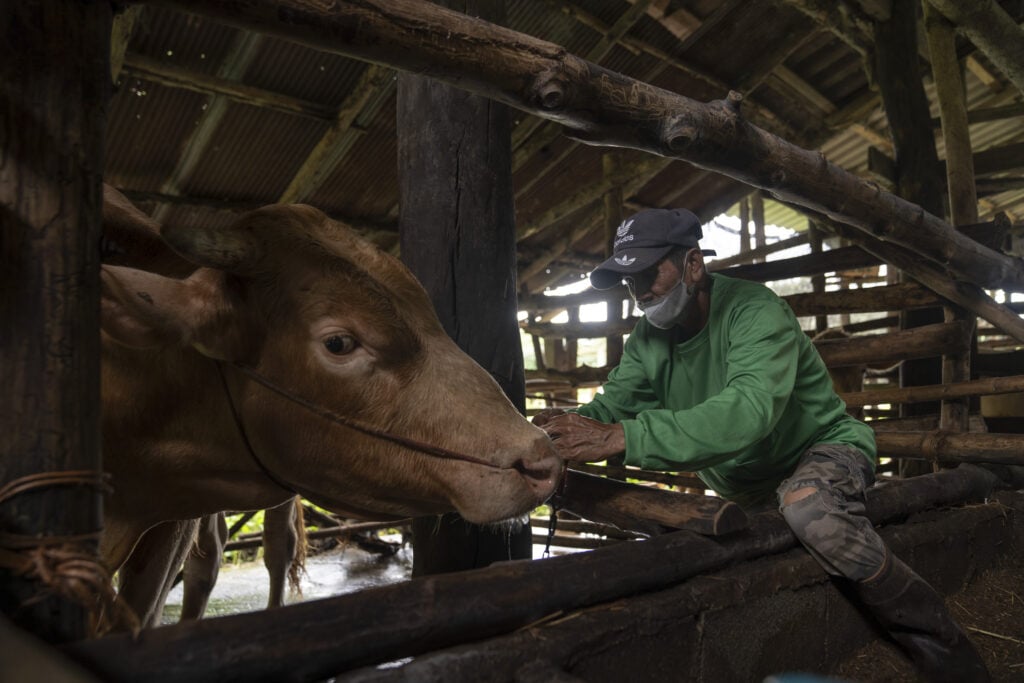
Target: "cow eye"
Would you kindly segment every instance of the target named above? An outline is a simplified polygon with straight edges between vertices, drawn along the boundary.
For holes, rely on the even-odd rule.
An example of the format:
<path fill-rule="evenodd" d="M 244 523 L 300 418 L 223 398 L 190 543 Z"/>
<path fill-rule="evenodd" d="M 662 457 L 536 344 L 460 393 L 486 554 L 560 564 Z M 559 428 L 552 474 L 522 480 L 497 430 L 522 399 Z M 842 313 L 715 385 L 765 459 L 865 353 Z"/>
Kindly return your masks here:
<path fill-rule="evenodd" d="M 344 355 L 352 352 L 358 345 L 356 339 L 349 335 L 332 335 L 323 341 L 326 350 L 335 355 Z"/>

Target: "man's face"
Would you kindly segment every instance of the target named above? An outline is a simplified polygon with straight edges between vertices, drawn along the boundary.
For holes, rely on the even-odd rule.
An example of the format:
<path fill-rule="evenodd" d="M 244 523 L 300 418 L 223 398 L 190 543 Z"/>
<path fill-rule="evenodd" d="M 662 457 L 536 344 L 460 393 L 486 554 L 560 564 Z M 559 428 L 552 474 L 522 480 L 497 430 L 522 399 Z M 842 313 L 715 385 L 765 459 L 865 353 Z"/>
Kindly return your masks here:
<path fill-rule="evenodd" d="M 646 304 L 664 296 L 680 282 L 682 274 L 671 260 L 667 258 L 661 260 L 657 264 L 635 274 L 625 278 L 626 285 L 631 295 L 638 304 Z"/>

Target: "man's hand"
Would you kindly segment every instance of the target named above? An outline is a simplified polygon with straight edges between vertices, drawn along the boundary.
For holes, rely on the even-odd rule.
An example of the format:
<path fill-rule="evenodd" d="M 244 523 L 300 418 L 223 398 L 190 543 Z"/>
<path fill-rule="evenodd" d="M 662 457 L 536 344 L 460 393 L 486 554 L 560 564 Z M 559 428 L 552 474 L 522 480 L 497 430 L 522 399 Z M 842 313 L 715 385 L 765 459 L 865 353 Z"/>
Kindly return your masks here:
<path fill-rule="evenodd" d="M 532 419 L 533 424 L 542 428 L 554 417 L 566 414 L 566 410 L 559 408 L 546 408 L 537 413 Z"/>
<path fill-rule="evenodd" d="M 624 430 L 621 424 L 607 424 L 573 413 L 563 413 L 545 417 L 543 423 L 536 420 L 547 410 L 534 417 L 534 423 L 541 427 L 553 440 L 553 444 L 560 457 L 569 462 L 587 462 L 600 461 L 619 454 L 626 449 Z"/>

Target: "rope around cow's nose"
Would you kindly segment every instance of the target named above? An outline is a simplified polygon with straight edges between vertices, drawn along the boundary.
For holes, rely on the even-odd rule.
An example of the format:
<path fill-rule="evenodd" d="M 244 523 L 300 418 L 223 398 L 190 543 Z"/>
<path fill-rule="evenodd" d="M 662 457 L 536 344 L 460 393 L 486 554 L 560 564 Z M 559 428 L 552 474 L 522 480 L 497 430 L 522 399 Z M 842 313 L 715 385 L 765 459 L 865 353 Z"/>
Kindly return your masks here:
<path fill-rule="evenodd" d="M 238 363 L 229 364 L 257 383 L 274 393 L 302 407 L 320 417 L 353 430 L 435 457 L 466 462 L 497 470 L 519 469 L 515 465 L 509 466 L 496 465 L 479 458 L 398 435 L 366 425 L 337 414 L 302 397 L 278 385 L 251 367 Z"/>

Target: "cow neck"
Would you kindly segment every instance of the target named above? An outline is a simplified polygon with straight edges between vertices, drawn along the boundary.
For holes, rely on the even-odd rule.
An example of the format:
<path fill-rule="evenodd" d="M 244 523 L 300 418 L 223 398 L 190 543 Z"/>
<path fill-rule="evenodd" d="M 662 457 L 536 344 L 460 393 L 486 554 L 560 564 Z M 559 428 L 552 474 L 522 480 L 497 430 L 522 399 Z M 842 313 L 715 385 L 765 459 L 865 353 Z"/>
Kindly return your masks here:
<path fill-rule="evenodd" d="M 224 387 L 232 414 L 250 455 L 260 468 L 273 482 L 289 491 L 294 492 L 294 488 L 282 481 L 269 470 L 256 454 L 248 437 L 241 418 L 230 392 L 222 366 L 227 364 L 233 367 L 264 388 L 294 403 L 320 417 L 334 423 L 375 438 L 393 443 L 430 456 L 444 459 L 462 461 L 493 469 L 505 470 L 515 468 L 494 465 L 479 458 L 415 440 L 371 427 L 337 414 L 281 387 L 251 367 L 236 362 L 232 363 L 216 361 L 218 372 Z"/>

